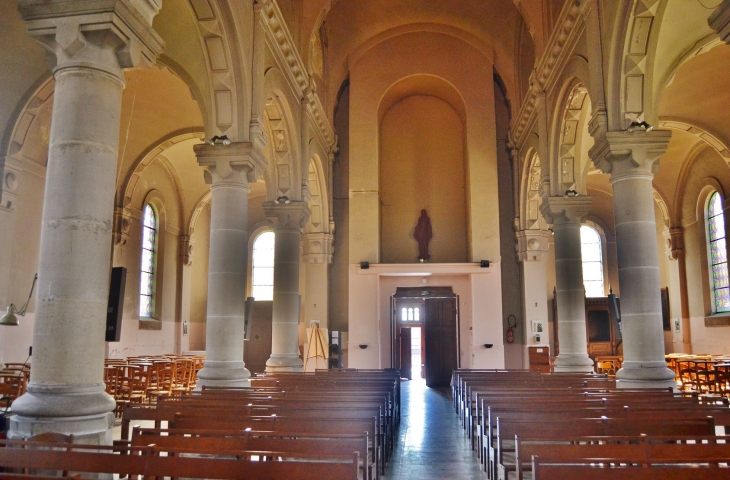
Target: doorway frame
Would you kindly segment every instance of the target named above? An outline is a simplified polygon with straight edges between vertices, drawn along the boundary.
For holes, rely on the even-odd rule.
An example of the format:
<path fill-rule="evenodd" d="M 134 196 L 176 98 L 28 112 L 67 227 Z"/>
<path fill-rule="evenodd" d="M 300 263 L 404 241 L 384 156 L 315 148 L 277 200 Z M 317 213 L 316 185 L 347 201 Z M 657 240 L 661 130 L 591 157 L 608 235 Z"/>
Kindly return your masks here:
<path fill-rule="evenodd" d="M 390 334 L 391 368 L 400 368 L 400 328 L 413 326 L 421 328 L 422 336 L 422 364 L 424 379 L 426 364 L 425 359 L 428 354 L 425 343 L 426 326 L 425 321 L 426 308 L 426 299 L 451 298 L 455 299 L 456 315 L 456 336 L 457 368 L 461 368 L 461 330 L 460 307 L 460 297 L 453 292 L 453 286 L 429 286 L 427 287 L 396 287 L 396 292 L 390 298 Z M 404 307 L 408 308 L 409 303 L 412 306 L 418 305 L 423 313 L 419 315 L 419 321 L 404 321 L 400 319 L 399 310 Z"/>

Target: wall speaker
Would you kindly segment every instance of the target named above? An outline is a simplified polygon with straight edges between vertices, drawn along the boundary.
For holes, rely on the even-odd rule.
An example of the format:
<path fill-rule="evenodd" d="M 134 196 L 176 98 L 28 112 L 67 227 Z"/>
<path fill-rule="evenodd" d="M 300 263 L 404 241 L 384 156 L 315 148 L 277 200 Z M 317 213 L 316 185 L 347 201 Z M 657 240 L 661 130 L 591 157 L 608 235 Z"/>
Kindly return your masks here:
<path fill-rule="evenodd" d="M 363 269 L 369 269 L 369 267 L 370 265 L 368 261 L 365 261 L 360 263 L 360 268 Z"/>
<path fill-rule="evenodd" d="M 112 269 L 108 302 L 105 342 L 120 342 L 121 328 L 127 269 L 124 267 L 114 267 Z"/>
<path fill-rule="evenodd" d="M 480 267 L 483 268 L 488 268 L 490 265 L 490 261 L 488 260 L 481 260 L 480 263 Z"/>

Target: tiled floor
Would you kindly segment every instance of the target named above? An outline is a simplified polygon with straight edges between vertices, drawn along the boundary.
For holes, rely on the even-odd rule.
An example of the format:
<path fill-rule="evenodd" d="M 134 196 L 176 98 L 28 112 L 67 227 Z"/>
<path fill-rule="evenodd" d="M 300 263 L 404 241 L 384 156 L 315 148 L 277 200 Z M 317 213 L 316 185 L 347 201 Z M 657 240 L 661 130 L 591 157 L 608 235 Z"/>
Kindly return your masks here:
<path fill-rule="evenodd" d="M 395 444 L 395 451 L 386 469 L 384 480 L 414 480 L 447 479 L 484 480 L 487 476 L 481 471 L 479 463 L 472 452 L 469 441 L 465 436 L 452 406 L 449 389 L 436 390 L 428 388 L 422 379 L 401 382 L 402 417 L 399 434 Z"/>

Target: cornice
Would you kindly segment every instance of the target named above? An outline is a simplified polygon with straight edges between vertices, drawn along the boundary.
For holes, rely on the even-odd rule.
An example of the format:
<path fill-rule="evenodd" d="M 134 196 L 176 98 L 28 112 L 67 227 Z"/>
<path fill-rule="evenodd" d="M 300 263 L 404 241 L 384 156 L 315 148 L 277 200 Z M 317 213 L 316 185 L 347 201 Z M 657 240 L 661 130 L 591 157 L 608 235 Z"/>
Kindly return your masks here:
<path fill-rule="evenodd" d="M 538 109 L 538 95 L 543 92 L 548 92 L 561 73 L 562 67 L 568 60 L 573 47 L 583 32 L 583 28 L 578 28 L 579 18 L 581 14 L 583 0 L 568 0 L 563 6 L 555 28 L 552 33 L 542 56 L 534 69 L 530 79 L 532 86 L 527 93 L 512 127 L 512 137 L 518 150 L 523 146 L 530 132 L 530 128 L 535 122 Z"/>
<path fill-rule="evenodd" d="M 266 37 L 273 53 L 293 89 L 294 94 L 299 98 L 303 98 L 312 85 L 305 65 L 299 53 L 296 45 L 289 32 L 282 14 L 275 0 L 259 0 L 262 6 L 262 17 L 264 21 Z M 323 106 L 316 92 L 313 92 L 310 96 L 308 107 L 310 117 L 316 127 L 318 135 L 323 138 L 328 146 L 334 145 L 335 141 L 334 131 L 325 114 Z"/>

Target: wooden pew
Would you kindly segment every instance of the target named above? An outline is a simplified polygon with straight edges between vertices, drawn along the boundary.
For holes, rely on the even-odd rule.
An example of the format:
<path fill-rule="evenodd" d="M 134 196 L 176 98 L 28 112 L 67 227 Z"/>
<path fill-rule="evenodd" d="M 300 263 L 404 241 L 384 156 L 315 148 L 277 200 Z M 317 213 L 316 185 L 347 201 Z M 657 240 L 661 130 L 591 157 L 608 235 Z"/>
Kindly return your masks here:
<path fill-rule="evenodd" d="M 639 436 L 643 434 L 654 436 L 693 436 L 702 435 L 709 436 L 714 434 L 714 424 L 712 418 L 697 420 L 681 420 L 675 421 L 669 418 L 658 420 L 616 418 L 578 419 L 559 419 L 548 421 L 505 420 L 497 418 L 497 431 L 496 446 L 490 448 L 489 458 L 491 478 L 498 478 L 499 465 L 505 465 L 505 452 L 514 452 L 514 437 L 560 441 L 566 438 L 605 436 Z"/>
<path fill-rule="evenodd" d="M 553 463 L 549 460 L 534 456 L 533 461 L 533 480 L 565 480 L 574 478 L 584 480 L 645 480 L 649 477 L 653 480 L 730 480 L 730 468 L 705 467 L 697 466 L 667 466 L 667 461 L 663 460 L 638 466 L 620 466 L 601 468 L 588 464 L 569 464 Z M 619 464 L 622 459 L 602 458 L 602 462 Z M 691 459 L 675 459 L 678 465 L 686 462 L 693 463 Z M 718 462 L 727 461 L 727 457 L 722 459 L 707 459 L 707 461 L 714 461 Z"/>
<path fill-rule="evenodd" d="M 500 479 L 513 480 L 508 474 L 514 471 L 516 480 L 523 480 L 525 471 L 532 471 L 532 457 L 535 456 L 555 462 L 575 463 L 604 458 L 621 458 L 623 463 L 642 464 L 648 462 L 672 462 L 677 458 L 692 459 L 694 463 L 702 463 L 707 459 L 724 458 L 730 460 L 730 443 L 718 443 L 719 437 L 656 437 L 642 436 L 640 437 L 587 437 L 570 439 L 560 444 L 550 441 L 516 438 L 515 443 L 516 462 L 514 469 L 506 469 L 504 473 L 500 472 Z"/>
<path fill-rule="evenodd" d="M 273 432 L 247 431 L 241 435 L 234 435 L 229 431 L 197 430 L 180 430 L 152 429 L 136 427 L 133 431 L 131 445 L 137 447 L 152 445 L 161 450 L 175 450 L 192 451 L 203 454 L 237 451 L 269 451 L 284 452 L 301 455 L 306 454 L 314 456 L 323 452 L 336 455 L 349 455 L 356 451 L 363 462 L 364 479 L 379 478 L 378 470 L 368 458 L 368 437 L 364 435 L 344 435 L 330 436 L 322 434 L 312 434 L 278 435 Z"/>
<path fill-rule="evenodd" d="M 12 469 L 28 469 L 48 471 L 59 471 L 68 470 L 81 473 L 132 475 L 143 475 L 147 478 L 182 477 L 189 478 L 255 480 L 272 480 L 284 478 L 295 478 L 303 480 L 358 480 L 359 461 L 358 454 L 340 455 L 317 454 L 316 458 L 283 452 L 255 452 L 261 456 L 280 459 L 278 461 L 256 461 L 234 458 L 247 452 L 226 452 L 228 457 L 211 457 L 185 456 L 191 452 L 180 450 L 166 450 L 169 456 L 159 456 L 164 451 L 153 447 L 129 448 L 126 455 L 115 454 L 118 449 L 104 446 L 76 445 L 66 451 L 52 450 L 56 444 L 50 443 L 1 440 L 0 445 L 0 466 Z"/>

